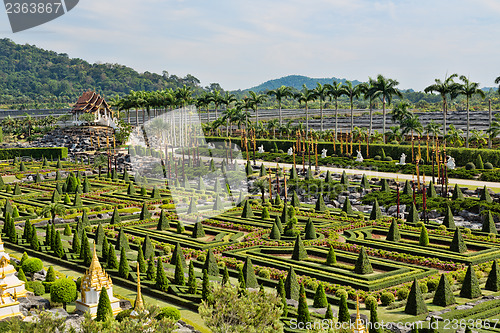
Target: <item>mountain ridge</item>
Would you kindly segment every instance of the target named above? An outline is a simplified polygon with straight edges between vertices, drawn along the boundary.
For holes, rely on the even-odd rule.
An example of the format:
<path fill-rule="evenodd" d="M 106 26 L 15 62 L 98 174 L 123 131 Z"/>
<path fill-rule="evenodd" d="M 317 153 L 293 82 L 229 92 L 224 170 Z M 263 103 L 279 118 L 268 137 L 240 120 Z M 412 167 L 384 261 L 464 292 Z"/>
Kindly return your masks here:
<path fill-rule="evenodd" d="M 316 87 L 317 83 L 323 84 L 332 84 L 333 81 L 337 81 L 339 83 L 344 83 L 348 80 L 344 78 L 341 79 L 333 77 L 329 78 L 314 78 L 302 75 L 292 74 L 275 79 L 271 79 L 251 88 L 245 89 L 243 91 L 250 91 L 260 92 L 268 90 L 272 90 L 281 87 L 282 85 L 289 86 L 298 90 L 301 90 L 304 84 L 305 84 L 308 89 L 312 89 Z M 362 81 L 355 80 L 351 80 L 352 84 L 355 85 L 362 83 Z"/>

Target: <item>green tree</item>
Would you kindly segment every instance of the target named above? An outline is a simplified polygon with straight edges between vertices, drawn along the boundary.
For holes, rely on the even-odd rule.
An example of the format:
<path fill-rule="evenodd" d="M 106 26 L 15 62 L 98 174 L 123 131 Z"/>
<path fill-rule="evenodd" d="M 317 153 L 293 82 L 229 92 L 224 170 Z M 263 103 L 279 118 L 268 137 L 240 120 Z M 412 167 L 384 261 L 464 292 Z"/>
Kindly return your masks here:
<path fill-rule="evenodd" d="M 283 332 L 283 324 L 279 321 L 282 314 L 281 303 L 280 299 L 276 295 L 264 292 L 250 292 L 243 294 L 239 292 L 238 288 L 230 285 L 221 286 L 217 285 L 213 288 L 213 295 L 209 301 L 202 302 L 199 308 L 199 312 L 207 327 L 214 333 L 248 333 L 252 332 L 273 333 L 278 333 Z"/>
<path fill-rule="evenodd" d="M 144 257 L 143 252 L 141 247 L 138 247 L 137 264 L 138 262 L 139 268 L 139 272 L 141 273 L 145 273 L 147 269 L 146 263 Z"/>
<path fill-rule="evenodd" d="M 119 266 L 118 265 L 117 256 L 116 256 L 114 247 L 110 244 L 108 253 L 107 268 L 110 269 L 118 269 Z"/>
<path fill-rule="evenodd" d="M 326 261 L 326 265 L 332 265 L 337 263 L 336 258 L 335 252 L 333 248 L 334 247 L 330 245 L 329 251 L 327 255 Z"/>
<path fill-rule="evenodd" d="M 63 307 L 66 311 L 66 305 L 67 303 L 75 301 L 77 297 L 77 288 L 75 283 L 72 279 L 66 278 L 61 278 L 53 282 L 50 289 L 50 297 L 52 302 L 61 303 L 63 304 Z"/>
<path fill-rule="evenodd" d="M 196 294 L 197 290 L 197 283 L 194 271 L 194 268 L 193 261 L 190 261 L 189 269 L 188 274 L 188 293 L 191 294 Z M 226 273 L 227 272 L 227 268 L 225 268 Z M 222 284 L 224 285 L 224 278 Z"/>
<path fill-rule="evenodd" d="M 428 232 L 425 226 L 423 225 L 422 225 L 420 234 L 419 239 L 419 245 L 422 246 L 428 246 L 429 244 L 429 239 Z"/>
<path fill-rule="evenodd" d="M 500 269 L 497 261 L 493 260 L 491 269 L 488 276 L 485 286 L 486 291 L 487 290 L 494 291 L 500 291 Z"/>
<path fill-rule="evenodd" d="M 314 308 L 322 308 L 327 307 L 328 303 L 323 285 L 319 283 L 315 293 L 313 305 Z"/>
<path fill-rule="evenodd" d="M 95 320 L 99 322 L 103 322 L 108 320 L 113 317 L 113 314 L 109 297 L 108 293 L 105 287 L 102 287 L 100 294 L 98 303 L 96 316 Z"/>
<path fill-rule="evenodd" d="M 379 74 L 376 80 L 372 84 L 372 88 L 368 89 L 368 94 L 372 96 L 381 100 L 383 107 L 383 128 L 382 132 L 384 136 L 383 142 L 385 143 L 386 123 L 386 104 L 390 104 L 393 96 L 397 96 L 402 97 L 401 92 L 395 87 L 400 83 L 397 81 L 389 78 L 385 78 L 383 75 Z"/>
<path fill-rule="evenodd" d="M 305 248 L 301 238 L 300 239 L 300 235 L 297 235 L 297 237 L 295 241 L 294 248 L 292 254 L 292 260 L 294 260 L 299 261 L 304 259 L 307 258 L 307 252 Z"/>
<path fill-rule="evenodd" d="M 373 269 L 369 260 L 365 247 L 362 247 L 355 264 L 355 270 L 354 268 L 355 273 L 360 274 L 369 274 L 373 272 Z"/>
<path fill-rule="evenodd" d="M 206 269 L 203 269 L 202 289 L 202 300 L 204 301 L 208 301 L 210 294 L 210 284 L 208 272 Z"/>
<path fill-rule="evenodd" d="M 64 214 L 66 210 L 63 205 L 55 203 L 51 203 L 42 208 L 41 215 L 43 215 L 43 216 L 49 212 L 52 218 L 52 223 L 54 226 L 56 216 L 59 215 L 64 215 Z"/>
<path fill-rule="evenodd" d="M 155 251 L 150 238 L 147 234 L 142 244 L 142 251 L 144 255 L 144 257 L 148 257 L 152 255 L 154 255 Z"/>
<path fill-rule="evenodd" d="M 462 95 L 466 96 L 466 105 L 467 119 L 466 142 L 466 148 L 469 148 L 470 121 L 470 117 L 469 102 L 471 98 L 475 95 L 479 95 L 480 97 L 484 99 L 485 95 L 483 91 L 479 88 L 479 83 L 475 82 L 471 82 L 468 77 L 461 74 L 460 79 L 463 83 L 457 85 L 456 89 L 456 93 Z"/>
<path fill-rule="evenodd" d="M 118 273 L 120 277 L 127 279 L 129 274 L 130 268 L 126 255 L 125 249 L 122 246 L 120 256 L 119 269 Z"/>
<path fill-rule="evenodd" d="M 445 275 L 441 274 L 440 280 L 433 299 L 433 304 L 445 307 L 456 303 L 454 295 L 449 282 Z"/>
<path fill-rule="evenodd" d="M 168 284 L 168 279 L 165 272 L 163 267 L 163 263 L 161 259 L 159 259 L 157 264 L 156 275 L 156 287 L 160 290 L 165 292 L 168 290 L 169 282 Z"/>
<path fill-rule="evenodd" d="M 471 299 L 476 298 L 481 296 L 481 290 L 480 288 L 478 279 L 474 269 L 472 265 L 469 265 L 460 291 L 460 297 L 467 298 Z"/>
<path fill-rule="evenodd" d="M 245 284 L 247 288 L 256 288 L 258 287 L 258 283 L 255 275 L 255 271 L 251 260 L 250 257 L 246 257 L 244 266 L 243 267 L 242 271 Z"/>
<path fill-rule="evenodd" d="M 56 233 L 55 244 L 54 249 L 54 253 L 58 258 L 62 258 L 64 255 L 64 250 L 59 230 L 57 230 Z"/>
<path fill-rule="evenodd" d="M 338 322 L 342 323 L 346 323 L 350 322 L 350 316 L 347 304 L 347 297 L 345 293 L 342 293 L 340 297 L 339 309 L 338 314 Z"/>
<path fill-rule="evenodd" d="M 278 103 L 279 111 L 279 124 L 281 127 L 282 123 L 282 100 L 285 98 L 290 97 L 292 96 L 291 87 L 283 86 L 282 84 L 282 86 L 273 90 L 268 90 L 267 95 L 271 96 L 275 96 L 276 99 Z"/>
<path fill-rule="evenodd" d="M 404 312 L 408 314 L 415 315 L 419 315 L 428 312 L 427 307 L 422 294 L 421 289 L 418 283 L 416 278 L 415 278 L 408 295 L 407 301 Z"/>
<path fill-rule="evenodd" d="M 426 93 L 430 93 L 437 92 L 441 96 L 443 103 L 443 135 L 446 136 L 447 124 L 446 126 L 447 110 L 447 104 L 448 98 L 452 99 L 457 96 L 457 92 L 459 85 L 452 80 L 457 77 L 457 74 L 453 74 L 445 77 L 444 82 L 439 79 L 435 79 L 435 83 L 425 88 L 424 91 Z"/>
<path fill-rule="evenodd" d="M 180 255 L 178 252 L 175 268 L 174 279 L 174 283 L 181 286 L 185 285 L 184 269 L 182 263 L 180 256 Z"/>
<path fill-rule="evenodd" d="M 154 280 L 156 276 L 156 272 L 154 260 L 153 255 L 151 255 L 148 261 L 147 271 L 146 272 L 146 276 L 147 280 Z"/>

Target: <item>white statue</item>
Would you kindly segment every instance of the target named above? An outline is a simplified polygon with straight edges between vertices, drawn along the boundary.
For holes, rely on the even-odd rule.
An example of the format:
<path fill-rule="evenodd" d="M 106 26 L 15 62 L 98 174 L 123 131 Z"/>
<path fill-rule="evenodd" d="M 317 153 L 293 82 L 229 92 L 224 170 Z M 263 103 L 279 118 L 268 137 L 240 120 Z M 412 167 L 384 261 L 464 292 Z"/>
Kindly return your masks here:
<path fill-rule="evenodd" d="M 214 144 L 209 142 L 207 145 L 208 147 L 208 149 L 215 149 L 215 145 Z"/>
<path fill-rule="evenodd" d="M 364 160 L 364 159 L 360 151 L 358 149 L 357 152 L 357 156 L 355 161 L 359 162 L 363 162 Z"/>
<path fill-rule="evenodd" d="M 322 151 L 321 158 L 326 158 L 327 156 L 327 149 L 323 148 Z"/>
<path fill-rule="evenodd" d="M 240 149 L 239 148 L 237 144 L 234 144 L 234 148 L 233 151 L 235 152 L 239 152 Z"/>
<path fill-rule="evenodd" d="M 399 163 L 395 163 L 398 165 L 405 165 L 406 163 L 405 164 L 406 154 L 404 153 L 402 153 L 400 159 Z"/>
<path fill-rule="evenodd" d="M 446 164 L 447 168 L 451 170 L 455 169 L 456 165 L 455 160 L 453 157 L 449 156 L 447 156 L 448 158 L 448 160 Z"/>
<path fill-rule="evenodd" d="M 258 147 L 258 153 L 265 153 L 263 146 L 264 145 L 262 145 Z"/>
<path fill-rule="evenodd" d="M 294 148 L 290 147 L 287 152 L 288 155 L 291 156 L 293 155 L 293 149 Z"/>

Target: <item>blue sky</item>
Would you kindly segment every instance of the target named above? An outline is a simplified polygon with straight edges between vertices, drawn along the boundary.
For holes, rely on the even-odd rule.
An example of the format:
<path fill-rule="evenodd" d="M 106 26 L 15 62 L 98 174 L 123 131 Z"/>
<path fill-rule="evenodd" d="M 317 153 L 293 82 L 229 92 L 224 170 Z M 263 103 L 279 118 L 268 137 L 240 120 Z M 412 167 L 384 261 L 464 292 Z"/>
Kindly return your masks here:
<path fill-rule="evenodd" d="M 464 74 L 484 86 L 495 86 L 493 81 L 500 73 L 500 0 L 419 0 L 380 1 L 360 0 L 256 0 L 250 1 L 200 0 L 81 0 L 79 4 L 64 16 L 41 26 L 15 34 L 11 32 L 5 11 L 0 11 L 0 32 L 3 38 L 9 38 L 18 43 L 27 43 L 92 62 L 104 62 L 124 64 L 141 72 L 146 71 L 160 73 L 164 70 L 182 77 L 189 73 L 200 79 L 203 86 L 216 81 L 226 90 L 249 88 L 268 80 L 292 74 L 314 77 L 338 77 L 363 81 L 380 73 L 398 80 L 401 88 L 411 88 L 419 90 L 450 73 Z"/>

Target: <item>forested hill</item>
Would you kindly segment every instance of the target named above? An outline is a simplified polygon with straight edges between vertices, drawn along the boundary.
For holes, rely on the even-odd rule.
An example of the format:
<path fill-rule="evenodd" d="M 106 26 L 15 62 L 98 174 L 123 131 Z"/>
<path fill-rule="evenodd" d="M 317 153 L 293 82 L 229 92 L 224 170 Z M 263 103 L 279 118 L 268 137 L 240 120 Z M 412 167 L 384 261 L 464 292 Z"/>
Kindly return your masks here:
<path fill-rule="evenodd" d="M 148 91 L 166 88 L 175 88 L 185 84 L 196 88 L 200 83 L 197 78 L 189 74 L 182 78 L 173 75 L 169 76 L 165 71 L 163 75 L 146 72 L 141 74 L 131 68 L 117 64 L 91 64 L 81 59 L 75 58 L 69 58 L 67 54 L 59 54 L 53 51 L 44 50 L 32 45 L 19 45 L 8 39 L 0 39 L 0 104 L 18 103 L 23 99 L 27 101 L 37 99 L 41 104 L 55 99 L 59 102 L 74 102 L 81 93 L 89 89 L 95 90 L 107 96 L 112 96 L 118 94 L 125 94 L 132 90 L 144 90 Z"/>
<path fill-rule="evenodd" d="M 290 75 L 280 78 L 267 81 L 255 87 L 246 90 L 246 91 L 251 90 L 257 92 L 276 89 L 282 86 L 289 86 L 294 88 L 298 90 L 301 90 L 304 84 L 305 84 L 308 89 L 312 89 L 316 87 L 318 83 L 323 84 L 332 84 L 333 80 L 339 83 L 345 83 L 346 79 L 330 78 L 312 78 L 304 76 L 298 75 Z M 351 80 L 352 84 L 356 85 L 362 82 L 355 80 Z"/>

